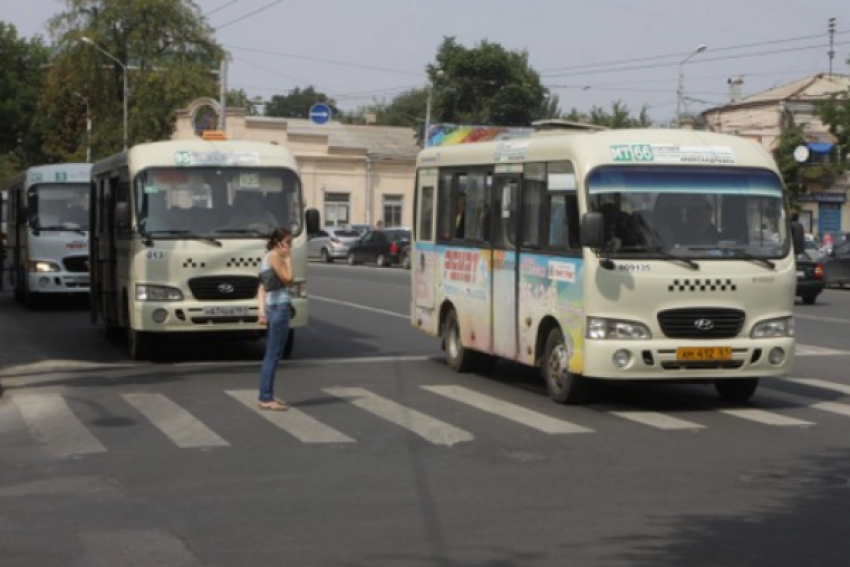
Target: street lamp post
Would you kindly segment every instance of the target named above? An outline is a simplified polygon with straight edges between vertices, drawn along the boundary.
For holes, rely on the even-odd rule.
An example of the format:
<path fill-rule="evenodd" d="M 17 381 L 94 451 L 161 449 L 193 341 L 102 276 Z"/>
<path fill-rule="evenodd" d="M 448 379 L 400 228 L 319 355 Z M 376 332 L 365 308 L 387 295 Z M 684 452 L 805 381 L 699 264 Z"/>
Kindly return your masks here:
<path fill-rule="evenodd" d="M 91 134 L 92 124 L 90 116 L 90 107 L 89 103 L 88 98 L 84 96 L 78 92 L 73 92 L 74 95 L 80 98 L 84 101 L 86 109 L 86 163 L 91 163 L 91 147 L 90 140 Z"/>
<path fill-rule="evenodd" d="M 694 56 L 706 50 L 708 45 L 700 44 L 697 48 L 679 63 L 678 68 L 677 108 L 676 113 L 677 127 L 681 127 L 682 117 L 682 112 L 684 97 L 684 83 L 683 68 L 684 64 Z"/>
<path fill-rule="evenodd" d="M 128 117 L 128 103 L 127 96 L 128 92 L 127 85 L 127 66 L 117 58 L 99 46 L 90 38 L 84 36 L 80 39 L 85 43 L 91 45 L 101 53 L 111 59 L 122 68 L 123 74 L 123 91 L 122 95 L 123 111 L 123 145 L 125 152 L 128 148 L 128 125 L 127 121 Z"/>

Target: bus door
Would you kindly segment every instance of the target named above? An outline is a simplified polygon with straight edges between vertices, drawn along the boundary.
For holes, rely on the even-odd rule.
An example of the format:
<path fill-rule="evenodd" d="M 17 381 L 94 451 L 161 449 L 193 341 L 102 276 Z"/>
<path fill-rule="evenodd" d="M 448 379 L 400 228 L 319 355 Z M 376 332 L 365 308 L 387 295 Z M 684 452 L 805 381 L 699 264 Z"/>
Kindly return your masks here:
<path fill-rule="evenodd" d="M 518 320 L 518 275 L 516 237 L 519 209 L 519 201 L 520 173 L 511 171 L 511 167 L 516 169 L 519 165 L 505 166 L 499 165 L 493 180 L 493 219 L 492 234 L 493 250 L 491 284 L 491 331 L 493 339 L 493 353 L 501 357 L 513 360 L 517 358 L 518 344 L 517 324 Z"/>
<path fill-rule="evenodd" d="M 414 326 L 435 335 L 439 329 L 435 286 L 438 279 L 440 267 L 434 245 L 436 228 L 436 189 L 438 181 L 436 168 L 423 168 L 418 173 L 416 204 L 417 217 L 415 221 L 415 244 L 411 258 L 411 269 L 413 276 Z"/>

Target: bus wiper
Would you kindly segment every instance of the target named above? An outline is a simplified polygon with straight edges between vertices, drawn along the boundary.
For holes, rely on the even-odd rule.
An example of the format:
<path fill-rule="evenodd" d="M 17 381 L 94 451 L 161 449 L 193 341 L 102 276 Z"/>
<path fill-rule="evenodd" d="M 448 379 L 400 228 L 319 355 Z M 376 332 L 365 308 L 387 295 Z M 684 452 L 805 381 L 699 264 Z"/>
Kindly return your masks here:
<path fill-rule="evenodd" d="M 775 263 L 769 259 L 755 256 L 737 248 L 717 246 L 688 246 L 689 249 L 696 250 L 718 250 L 730 253 L 735 257 L 752 261 L 761 264 L 770 269 L 775 269 Z"/>
<path fill-rule="evenodd" d="M 187 230 L 156 230 L 144 234 L 150 238 L 153 233 L 167 235 L 175 235 L 184 236 L 190 239 L 194 239 L 203 241 L 218 247 L 222 247 L 222 243 L 214 238 L 197 234 Z"/>
<path fill-rule="evenodd" d="M 264 233 L 255 229 L 231 229 L 228 228 L 224 229 L 218 229 L 214 231 L 217 234 L 247 234 L 253 236 L 266 237 L 264 236 L 268 236 Z"/>
<path fill-rule="evenodd" d="M 697 262 L 691 259 L 675 255 L 665 251 L 662 247 L 656 246 L 634 246 L 632 247 L 624 247 L 620 249 L 620 251 L 635 252 L 644 252 L 656 255 L 661 258 L 672 261 L 684 263 L 693 270 L 699 270 L 700 266 Z"/>
<path fill-rule="evenodd" d="M 78 228 L 69 228 L 62 226 L 49 226 L 45 227 L 39 227 L 38 230 L 43 231 L 56 231 L 73 232 L 81 235 L 86 236 L 86 232 Z"/>

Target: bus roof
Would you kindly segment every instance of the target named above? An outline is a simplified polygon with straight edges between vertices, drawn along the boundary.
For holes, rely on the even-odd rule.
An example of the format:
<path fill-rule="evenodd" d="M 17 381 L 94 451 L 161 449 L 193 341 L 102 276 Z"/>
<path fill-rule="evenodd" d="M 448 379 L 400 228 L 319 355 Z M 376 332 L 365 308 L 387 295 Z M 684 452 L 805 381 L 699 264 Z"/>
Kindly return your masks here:
<path fill-rule="evenodd" d="M 499 164 L 572 160 L 585 174 L 594 167 L 607 164 L 703 166 L 710 165 L 738 167 L 745 166 L 766 168 L 777 171 L 773 157 L 757 142 L 743 137 L 700 131 L 671 129 L 622 129 L 598 131 L 573 131 L 553 130 L 535 133 L 527 138 L 428 148 L 419 153 L 417 167 Z"/>
<path fill-rule="evenodd" d="M 59 183 L 86 183 L 90 182 L 92 163 L 60 163 L 58 164 L 49 164 L 29 167 L 23 172 L 15 176 L 9 181 L 7 188 L 18 186 L 25 190 L 36 184 Z"/>
<path fill-rule="evenodd" d="M 127 165 L 134 172 L 153 167 L 255 166 L 262 167 L 285 167 L 298 173 L 298 166 L 294 156 L 287 148 L 270 143 L 232 140 L 214 141 L 197 139 L 162 141 L 136 145 L 125 151 L 96 162 L 93 167 L 92 176 Z"/>

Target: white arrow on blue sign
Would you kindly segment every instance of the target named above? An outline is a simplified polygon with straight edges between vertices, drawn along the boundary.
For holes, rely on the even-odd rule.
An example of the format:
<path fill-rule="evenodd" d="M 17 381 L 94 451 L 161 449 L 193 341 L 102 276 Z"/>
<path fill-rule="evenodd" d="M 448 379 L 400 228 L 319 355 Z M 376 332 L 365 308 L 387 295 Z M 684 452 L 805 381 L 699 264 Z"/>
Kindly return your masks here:
<path fill-rule="evenodd" d="M 324 103 L 316 103 L 310 108 L 309 113 L 310 120 L 316 124 L 323 125 L 330 121 L 332 114 L 330 106 Z"/>

